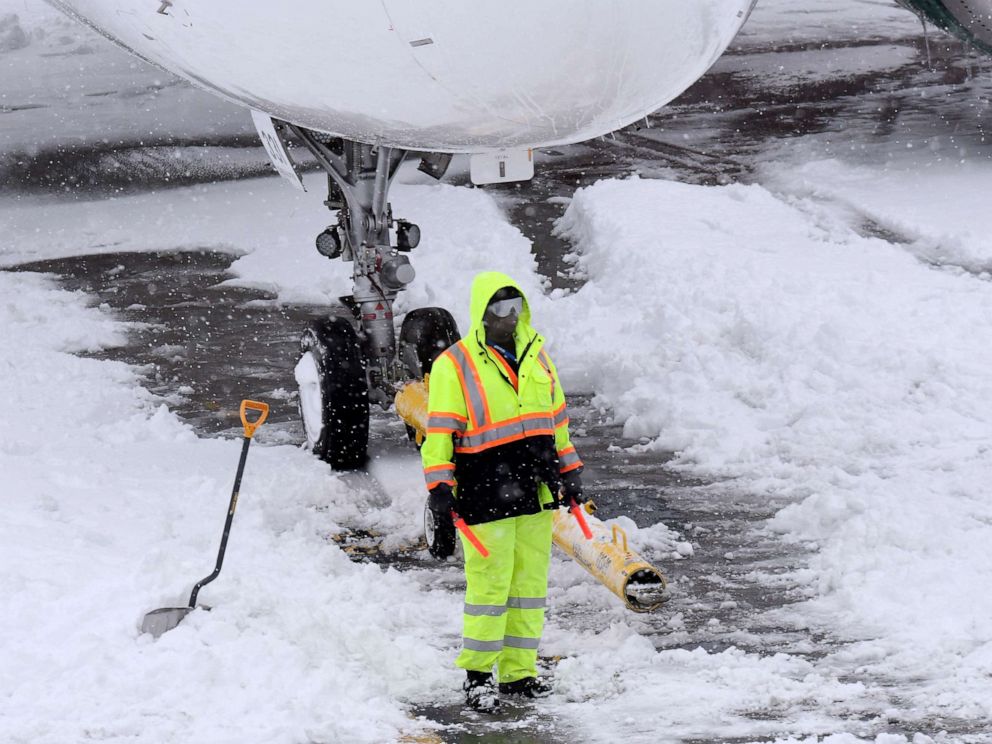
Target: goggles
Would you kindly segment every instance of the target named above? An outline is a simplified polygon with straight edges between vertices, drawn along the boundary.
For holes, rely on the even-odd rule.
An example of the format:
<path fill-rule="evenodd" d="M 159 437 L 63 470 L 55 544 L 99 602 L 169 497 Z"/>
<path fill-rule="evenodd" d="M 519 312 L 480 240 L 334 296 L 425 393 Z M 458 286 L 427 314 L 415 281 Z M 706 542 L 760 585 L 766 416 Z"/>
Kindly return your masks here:
<path fill-rule="evenodd" d="M 488 305 L 487 311 L 500 318 L 506 318 L 514 311 L 518 316 L 521 314 L 523 306 L 523 297 L 517 297 L 515 298 L 507 299 L 493 302 Z"/>

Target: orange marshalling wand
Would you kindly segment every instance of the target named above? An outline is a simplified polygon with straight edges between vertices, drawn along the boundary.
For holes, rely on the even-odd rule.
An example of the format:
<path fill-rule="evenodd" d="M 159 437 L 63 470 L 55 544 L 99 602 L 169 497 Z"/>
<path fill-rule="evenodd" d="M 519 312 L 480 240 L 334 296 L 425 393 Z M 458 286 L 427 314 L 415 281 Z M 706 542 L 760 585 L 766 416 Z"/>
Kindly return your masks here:
<path fill-rule="evenodd" d="M 489 557 L 489 552 L 471 529 L 465 522 L 456 512 L 452 511 L 451 516 L 454 522 L 454 526 L 459 530 L 480 554 L 484 558 Z"/>
<path fill-rule="evenodd" d="M 569 510 L 576 519 L 583 534 L 587 540 L 591 540 L 593 536 L 581 508 L 573 497 Z"/>

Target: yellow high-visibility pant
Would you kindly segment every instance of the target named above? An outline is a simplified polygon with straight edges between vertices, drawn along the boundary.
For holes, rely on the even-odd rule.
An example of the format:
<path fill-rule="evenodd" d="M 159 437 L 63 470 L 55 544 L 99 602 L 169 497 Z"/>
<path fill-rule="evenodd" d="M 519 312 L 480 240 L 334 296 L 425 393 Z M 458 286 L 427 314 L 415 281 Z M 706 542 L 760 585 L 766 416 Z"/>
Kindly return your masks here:
<path fill-rule="evenodd" d="M 511 682 L 528 677 L 536 677 L 537 648 L 543 631 L 552 538 L 553 512 L 546 510 L 537 514 L 514 517 L 476 525 L 472 529 L 491 555 L 484 559 L 462 535 L 467 586 L 464 613 L 463 649 L 455 662 L 458 667 L 473 671 L 488 672 L 497 664 L 499 682 Z"/>

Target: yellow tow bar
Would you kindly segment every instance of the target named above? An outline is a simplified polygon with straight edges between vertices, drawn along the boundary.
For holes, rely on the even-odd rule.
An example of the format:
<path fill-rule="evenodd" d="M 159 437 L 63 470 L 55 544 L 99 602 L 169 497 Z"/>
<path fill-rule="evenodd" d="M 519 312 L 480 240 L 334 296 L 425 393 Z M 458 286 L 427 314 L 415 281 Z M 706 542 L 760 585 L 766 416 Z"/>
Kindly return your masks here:
<path fill-rule="evenodd" d="M 622 600 L 629 609 L 638 612 L 649 612 L 659 607 L 666 599 L 667 581 L 662 573 L 629 548 L 626 533 L 617 525 L 608 525 L 591 514 L 595 508 L 590 502 L 584 505 L 587 522 L 592 533 L 592 540 L 586 539 L 577 521 L 567 510 L 559 509 L 554 516 L 553 540 L 555 544 Z M 416 431 L 416 440 L 419 446 L 426 435 L 428 403 L 427 379 L 406 384 L 398 393 L 395 400 L 396 410 L 405 423 Z"/>
<path fill-rule="evenodd" d="M 629 609 L 638 612 L 649 612 L 657 608 L 666 601 L 667 581 L 661 572 L 629 548 L 626 533 L 616 524 L 608 525 L 591 514 L 591 508 L 586 508 L 587 514 L 586 520 L 593 535 L 591 541 L 585 538 L 578 525 L 566 509 L 555 512 L 553 537 L 555 544 L 584 568 L 624 602 Z M 585 507 L 592 507 L 590 502 Z"/>

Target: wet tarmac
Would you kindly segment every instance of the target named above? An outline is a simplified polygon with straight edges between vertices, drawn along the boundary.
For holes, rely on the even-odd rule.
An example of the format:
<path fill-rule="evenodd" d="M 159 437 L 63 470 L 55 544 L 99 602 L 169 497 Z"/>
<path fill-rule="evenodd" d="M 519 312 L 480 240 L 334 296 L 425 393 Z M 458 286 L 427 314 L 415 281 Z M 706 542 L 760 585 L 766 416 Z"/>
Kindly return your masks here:
<path fill-rule="evenodd" d="M 302 436 L 295 399 L 296 386 L 291 372 L 299 353 L 299 337 L 307 321 L 328 315 L 327 308 L 277 305 L 272 296 L 259 291 L 224 285 L 233 257 L 227 253 L 185 252 L 158 254 L 107 254 L 25 264 L 18 269 L 58 275 L 66 288 L 83 291 L 114 309 L 116 316 L 131 324 L 128 346 L 100 352 L 96 357 L 124 361 L 142 369 L 147 389 L 164 398 L 172 409 L 204 435 L 215 435 L 239 426 L 232 403 L 258 395 L 271 403 L 270 421 L 287 428 L 287 437 Z"/>
<path fill-rule="evenodd" d="M 910 146 L 925 146 L 937 157 L 989 157 L 992 87 L 989 62 L 964 53 L 959 43 L 942 38 L 931 43 L 929 64 L 921 37 L 733 50 L 705 78 L 665 111 L 613 136 L 542 155 L 535 181 L 495 192 L 512 220 L 533 242 L 539 268 L 555 287 L 570 289 L 582 284 L 564 260 L 569 248 L 552 230 L 574 190 L 605 176 L 667 177 L 704 185 L 754 180 L 763 154 L 801 146 L 826 157 L 856 151 L 872 162 L 884 162 Z M 662 522 L 681 533 L 696 549 L 691 558 L 679 561 L 657 555 L 671 583 L 671 599 L 660 612 L 642 617 L 644 630 L 658 648 L 739 648 L 760 654 L 786 653 L 816 660 L 847 642 L 823 629 L 782 625 L 777 610 L 807 597 L 807 589 L 782 577 L 806 561 L 801 546 L 786 547 L 762 530 L 764 521 L 784 505 L 733 489 L 732 484 L 688 482 L 666 467 L 669 454 L 632 451 L 618 424 L 579 390 L 571 406 L 576 442 L 587 464 L 587 485 L 604 518 L 624 514 L 642 526 Z M 273 404 L 267 441 L 301 442 L 292 373 L 300 332 L 307 321 L 344 308 L 281 305 L 262 292 L 227 285 L 231 255 L 189 251 L 180 253 L 107 255 L 38 262 L 18 269 L 56 273 L 67 288 L 82 290 L 133 325 L 128 346 L 101 354 L 140 366 L 147 385 L 204 436 L 228 434 L 238 428 L 231 402 L 257 394 Z M 574 734 L 532 705 L 509 709 L 494 720 L 468 714 L 460 706 L 423 708 L 413 712 L 444 725 L 441 741 L 534 744 L 573 741 Z M 850 729 L 865 737 L 889 731 L 974 732 L 974 723 L 942 720 L 899 726 L 899 689 L 894 685 L 889 700 Z M 371 560 L 407 571 L 429 568 L 421 550 L 391 555 L 365 549 L 375 536 L 343 535 L 356 560 Z M 372 452 L 404 446 L 391 415 L 373 410 Z M 591 626 L 597 619 L 558 607 L 559 617 Z M 438 569 L 441 581 L 457 587 L 458 571 Z M 782 74 L 782 69 L 815 70 L 815 76 Z M 99 159 L 89 154 L 83 171 Z"/>

